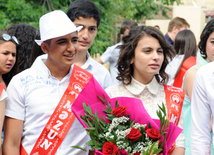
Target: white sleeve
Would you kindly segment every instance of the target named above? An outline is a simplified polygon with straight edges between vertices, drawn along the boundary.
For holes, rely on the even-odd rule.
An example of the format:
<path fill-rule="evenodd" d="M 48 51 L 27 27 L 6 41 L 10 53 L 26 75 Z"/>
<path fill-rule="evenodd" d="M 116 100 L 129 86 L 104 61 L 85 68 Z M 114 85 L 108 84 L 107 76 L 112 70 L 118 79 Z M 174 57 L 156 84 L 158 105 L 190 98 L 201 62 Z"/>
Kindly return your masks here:
<path fill-rule="evenodd" d="M 102 54 L 100 58 L 103 63 L 106 63 L 111 61 L 111 57 L 113 56 L 112 53 L 113 50 L 112 47 L 108 47 L 106 51 Z"/>
<path fill-rule="evenodd" d="M 191 121 L 191 154 L 194 155 L 206 155 L 210 154 L 211 139 L 210 135 L 211 129 L 210 123 L 211 117 L 211 109 L 209 103 L 207 99 L 205 83 L 207 81 L 204 81 L 202 73 L 198 71 L 196 74 L 194 82 L 193 90 L 192 94 L 191 111 L 192 118 Z"/>
<path fill-rule="evenodd" d="M 23 88 L 21 83 L 17 76 L 16 76 L 14 77 L 13 77 L 9 84 L 7 88 L 7 94 L 9 94 L 5 101 L 5 115 L 9 117 L 21 120 L 24 120 L 25 112 L 25 108 L 23 96 Z"/>

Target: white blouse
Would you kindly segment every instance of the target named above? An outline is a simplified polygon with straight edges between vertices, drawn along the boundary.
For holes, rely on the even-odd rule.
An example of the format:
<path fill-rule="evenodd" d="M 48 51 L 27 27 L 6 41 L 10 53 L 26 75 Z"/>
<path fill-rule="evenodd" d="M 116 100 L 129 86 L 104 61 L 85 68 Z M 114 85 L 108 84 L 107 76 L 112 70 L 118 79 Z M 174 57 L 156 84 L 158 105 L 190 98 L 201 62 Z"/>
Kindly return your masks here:
<path fill-rule="evenodd" d="M 152 81 L 149 84 L 145 85 L 137 81 L 133 78 L 132 79 L 131 83 L 128 85 L 123 85 L 122 83 L 117 85 L 112 86 L 108 88 L 105 90 L 110 97 L 110 98 L 119 97 L 132 97 L 136 98 L 141 99 L 145 108 L 152 118 L 157 119 L 159 119 L 156 113 L 157 110 L 159 110 L 158 105 L 162 106 L 162 101 L 166 107 L 166 103 L 164 87 L 163 85 L 158 83 L 155 77 L 154 77 Z M 182 132 L 178 137 L 176 141 L 176 147 L 185 147 L 184 141 L 185 139 L 183 130 Z M 178 126 L 183 129 L 184 124 L 183 120 L 183 116 L 181 112 L 180 122 L 179 120 Z"/>

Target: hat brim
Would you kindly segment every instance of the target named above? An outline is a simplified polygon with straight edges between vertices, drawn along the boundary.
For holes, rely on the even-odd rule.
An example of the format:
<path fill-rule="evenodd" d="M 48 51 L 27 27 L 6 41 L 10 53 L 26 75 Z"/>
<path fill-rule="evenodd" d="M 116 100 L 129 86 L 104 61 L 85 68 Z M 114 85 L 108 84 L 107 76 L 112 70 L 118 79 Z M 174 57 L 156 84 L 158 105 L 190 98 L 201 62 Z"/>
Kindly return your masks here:
<path fill-rule="evenodd" d="M 40 47 L 42 43 L 43 42 L 46 40 L 36 40 L 35 38 L 35 41 Z M 84 27 L 82 26 L 78 26 L 77 28 L 76 26 L 76 31 L 78 32 Z M 71 33 L 75 32 L 74 30 L 73 32 L 69 32 Z M 56 37 L 61 37 L 59 36 L 58 36 Z M 54 39 L 52 38 L 51 38 L 49 39 Z M 66 33 L 65 35 L 67 35 Z M 54 38 L 56 38 L 55 36 Z M 69 34 L 69 33 L 68 32 L 68 34 Z M 63 36 L 63 35 L 62 34 L 62 36 Z"/>

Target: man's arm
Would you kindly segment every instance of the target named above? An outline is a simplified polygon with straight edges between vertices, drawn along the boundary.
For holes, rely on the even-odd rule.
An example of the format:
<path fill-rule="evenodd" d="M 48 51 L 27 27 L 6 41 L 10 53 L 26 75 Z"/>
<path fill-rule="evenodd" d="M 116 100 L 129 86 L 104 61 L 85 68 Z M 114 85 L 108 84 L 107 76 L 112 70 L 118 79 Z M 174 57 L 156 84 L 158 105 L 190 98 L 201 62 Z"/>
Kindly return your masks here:
<path fill-rule="evenodd" d="M 210 133 L 211 129 L 210 125 L 211 115 L 211 109 L 207 97 L 206 87 L 204 82 L 210 82 L 205 79 L 204 80 L 203 72 L 200 72 L 204 70 L 199 69 L 196 74 L 194 82 L 193 91 L 192 93 L 191 110 L 192 117 L 191 122 L 191 151 L 192 155 L 198 155 L 198 154 L 202 155 L 209 154 L 210 150 L 211 140 Z"/>
<path fill-rule="evenodd" d="M 5 120 L 4 140 L 3 145 L 3 155 L 20 155 L 20 147 L 22 135 L 23 127 L 23 121 L 21 120 L 16 119 L 8 117 L 6 117 Z"/>

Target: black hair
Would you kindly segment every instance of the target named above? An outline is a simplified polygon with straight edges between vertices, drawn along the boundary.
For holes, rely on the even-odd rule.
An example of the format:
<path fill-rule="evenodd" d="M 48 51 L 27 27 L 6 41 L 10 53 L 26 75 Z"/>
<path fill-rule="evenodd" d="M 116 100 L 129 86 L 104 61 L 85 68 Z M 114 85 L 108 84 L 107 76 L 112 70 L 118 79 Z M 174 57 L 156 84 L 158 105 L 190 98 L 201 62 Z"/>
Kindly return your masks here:
<path fill-rule="evenodd" d="M 198 46 L 200 50 L 200 52 L 205 60 L 207 57 L 206 48 L 206 44 L 209 37 L 212 32 L 214 32 L 214 19 L 211 19 L 207 24 L 203 30 L 201 34 L 200 39 Z"/>
<path fill-rule="evenodd" d="M 176 77 L 184 61 L 188 58 L 192 56 L 196 56 L 197 49 L 196 40 L 194 33 L 190 30 L 189 30 L 185 29 L 187 30 L 183 30 L 179 32 L 178 33 L 175 38 L 174 44 L 174 48 L 176 52 L 176 54 L 180 55 L 184 55 L 184 57 L 175 75 L 175 77 Z"/>
<path fill-rule="evenodd" d="M 36 58 L 41 55 L 44 54 L 44 53 L 41 48 L 41 46 L 39 46 L 34 40 L 34 42 L 31 55 L 31 65 L 32 65 Z M 36 40 L 40 40 L 40 38 L 41 40 L 39 31 L 38 29 L 35 37 Z M 47 42 L 49 41 L 44 41 Z M 50 47 L 50 44 L 49 45 Z"/>
<path fill-rule="evenodd" d="M 100 21 L 100 12 L 97 6 L 92 2 L 88 0 L 77 0 L 73 2 L 72 1 L 68 8 L 67 13 L 66 13 L 69 18 L 74 22 L 76 18 L 79 19 L 79 17 L 87 18 L 91 18 L 92 16 L 97 22 L 97 27 L 99 27 Z"/>
<path fill-rule="evenodd" d="M 35 38 L 37 33 L 37 29 L 35 27 L 28 24 L 15 24 L 17 25 L 13 25 L 8 28 L 7 27 L 7 32 L 12 35 L 16 36 L 19 41 L 19 46 L 17 46 L 17 52 L 19 56 L 18 57 L 19 64 L 17 73 L 18 73 L 30 67 L 31 66 L 31 62 L 30 57 L 31 59 L 31 54 Z"/>

